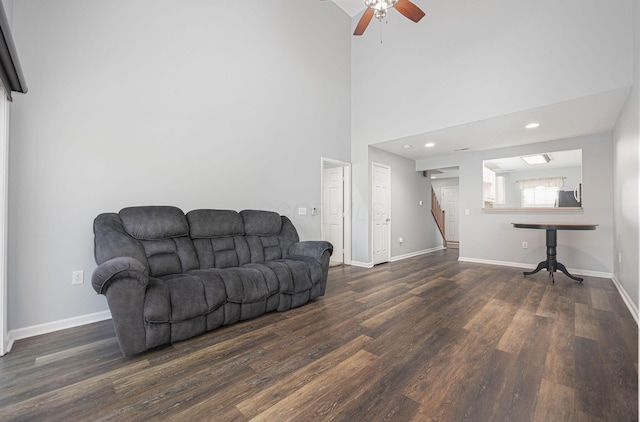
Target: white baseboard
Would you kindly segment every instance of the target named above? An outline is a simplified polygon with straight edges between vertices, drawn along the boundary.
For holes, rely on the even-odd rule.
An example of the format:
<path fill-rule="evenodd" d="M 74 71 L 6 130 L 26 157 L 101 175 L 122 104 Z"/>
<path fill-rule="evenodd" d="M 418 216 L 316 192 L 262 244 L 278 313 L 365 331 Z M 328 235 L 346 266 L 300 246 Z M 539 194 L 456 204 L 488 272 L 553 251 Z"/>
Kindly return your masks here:
<path fill-rule="evenodd" d="M 401 255 L 395 256 L 390 258 L 390 262 L 395 262 L 401 260 L 406 259 L 425 254 L 431 253 L 436 251 L 446 249 L 442 246 L 438 246 L 440 247 L 436 247 L 419 251 Z"/>
<path fill-rule="evenodd" d="M 618 279 L 617 279 L 614 274 L 611 278 L 619 293 L 630 312 L 632 316 L 638 325 L 639 318 L 638 320 L 638 308 L 633 301 Z"/>
<path fill-rule="evenodd" d="M 459 261 L 475 263 L 494 265 L 511 267 L 527 269 L 535 269 L 537 265 L 528 264 L 503 261 L 490 260 L 473 258 L 463 257 L 458 258 Z M 612 279 L 613 273 L 578 269 L 568 268 L 568 272 L 572 274 L 589 276 Z"/>
<path fill-rule="evenodd" d="M 112 318 L 109 310 L 67 319 L 52 322 L 8 331 L 8 338 L 7 353 L 11 350 L 14 342 L 18 340 L 44 334 L 97 322 Z"/>
<path fill-rule="evenodd" d="M 418 251 L 392 257 L 391 257 L 389 262 L 394 262 L 425 254 L 434 252 L 436 251 L 446 249 L 442 246 L 432 248 Z M 367 262 L 351 261 L 350 265 L 365 268 L 371 268 L 375 265 L 371 262 Z"/>
<path fill-rule="evenodd" d="M 350 264 L 350 265 L 365 268 L 371 268 L 373 267 L 373 263 L 369 262 L 367 262 L 369 263 L 352 260 Z"/>

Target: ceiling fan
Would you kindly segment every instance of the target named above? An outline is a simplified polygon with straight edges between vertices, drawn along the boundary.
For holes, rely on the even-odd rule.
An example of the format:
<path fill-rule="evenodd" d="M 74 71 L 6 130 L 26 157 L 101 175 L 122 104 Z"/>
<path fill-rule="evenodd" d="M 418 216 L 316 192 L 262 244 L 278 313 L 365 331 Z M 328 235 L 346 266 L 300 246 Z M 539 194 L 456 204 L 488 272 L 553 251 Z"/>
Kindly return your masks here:
<path fill-rule="evenodd" d="M 386 17 L 388 9 L 393 8 L 406 17 L 416 23 L 420 21 L 426 14 L 417 6 L 409 0 L 365 0 L 364 3 L 367 8 L 360 19 L 352 35 L 359 36 L 363 34 L 374 16 L 381 22 Z"/>

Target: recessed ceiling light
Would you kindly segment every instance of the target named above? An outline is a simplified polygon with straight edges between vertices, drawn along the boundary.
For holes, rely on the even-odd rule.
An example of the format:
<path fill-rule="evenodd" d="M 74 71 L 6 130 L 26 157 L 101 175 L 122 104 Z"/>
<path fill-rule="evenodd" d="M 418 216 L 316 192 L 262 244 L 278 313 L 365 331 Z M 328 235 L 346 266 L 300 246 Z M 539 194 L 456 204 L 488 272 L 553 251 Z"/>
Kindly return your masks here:
<path fill-rule="evenodd" d="M 411 149 L 412 147 L 412 145 L 406 144 L 402 146 L 404 147 L 402 148 L 407 149 Z"/>
<path fill-rule="evenodd" d="M 527 164 L 531 165 L 540 164 L 544 164 L 549 163 L 550 159 L 549 155 L 545 154 L 536 154 L 538 155 L 525 156 L 521 157 Z"/>
<path fill-rule="evenodd" d="M 425 147 L 430 148 L 435 146 L 435 143 L 427 143 L 426 142 Z"/>
<path fill-rule="evenodd" d="M 541 124 L 537 122 L 533 122 L 528 124 L 524 127 L 527 129 L 531 129 L 538 128 L 540 125 Z"/>

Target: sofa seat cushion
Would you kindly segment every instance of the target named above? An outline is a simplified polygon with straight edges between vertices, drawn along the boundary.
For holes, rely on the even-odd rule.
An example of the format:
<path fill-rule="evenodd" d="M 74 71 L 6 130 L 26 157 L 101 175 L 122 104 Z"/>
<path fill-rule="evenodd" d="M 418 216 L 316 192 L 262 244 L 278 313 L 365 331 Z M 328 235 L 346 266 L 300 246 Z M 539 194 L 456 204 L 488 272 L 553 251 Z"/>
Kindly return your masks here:
<path fill-rule="evenodd" d="M 195 274 L 201 277 L 217 278 L 223 283 L 227 298 L 227 302 L 243 304 L 263 301 L 273 295 L 278 293 L 278 286 L 273 277 L 265 276 L 264 272 L 257 268 L 253 267 L 235 267 L 223 269 L 213 268 L 198 270 L 194 270 L 189 274 Z"/>
<path fill-rule="evenodd" d="M 291 256 L 285 261 L 292 261 L 300 263 L 304 263 L 304 267 L 309 273 L 311 280 L 314 285 L 323 278 L 323 268 L 320 262 L 316 259 L 311 257 L 303 256 Z"/>
<path fill-rule="evenodd" d="M 302 292 L 310 290 L 314 283 L 308 264 L 305 262 L 289 259 L 276 260 L 263 262 L 262 264 L 270 268 L 276 275 L 279 281 L 281 293 L 289 294 Z"/>
<path fill-rule="evenodd" d="M 191 274 L 178 274 L 155 278 L 150 278 L 145 297 L 144 312 L 144 320 L 149 323 L 175 323 L 211 313 L 222 306 L 226 300 L 225 288 L 221 279 L 214 277 L 202 277 Z"/>

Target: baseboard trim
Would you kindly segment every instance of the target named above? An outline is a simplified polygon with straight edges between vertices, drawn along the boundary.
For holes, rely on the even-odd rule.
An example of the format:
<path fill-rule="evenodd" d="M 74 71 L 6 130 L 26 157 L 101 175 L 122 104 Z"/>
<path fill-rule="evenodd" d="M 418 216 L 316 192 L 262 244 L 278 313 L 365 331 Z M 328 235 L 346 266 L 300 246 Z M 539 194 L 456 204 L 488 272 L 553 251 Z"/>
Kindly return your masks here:
<path fill-rule="evenodd" d="M 433 252 L 446 249 L 442 246 L 432 248 L 395 256 L 391 257 L 389 262 L 394 262 Z M 374 263 L 370 262 L 351 261 L 350 265 L 365 268 L 374 268 Z"/>
<path fill-rule="evenodd" d="M 438 246 L 440 247 L 436 247 L 419 251 L 414 252 L 406 254 L 400 255 L 395 256 L 390 258 L 390 262 L 394 262 L 426 254 L 445 249 L 443 246 Z"/>
<path fill-rule="evenodd" d="M 10 351 L 15 341 L 27 338 L 75 327 L 106 320 L 111 319 L 111 315 L 110 311 L 99 312 L 76 317 L 28 327 L 12 330 L 8 332 L 8 341 L 7 352 Z"/>
<path fill-rule="evenodd" d="M 13 347 L 14 341 L 14 339 L 10 331 L 7 334 L 7 341 L 6 346 L 4 352 L 4 354 L 6 354 L 10 352 L 12 347 Z"/>
<path fill-rule="evenodd" d="M 369 262 L 363 262 L 352 260 L 350 264 L 350 265 L 358 267 L 367 268 L 373 268 L 373 263 Z"/>
<path fill-rule="evenodd" d="M 639 321 L 638 316 L 638 308 L 633 301 L 618 279 L 616 278 L 614 274 L 611 278 L 619 293 L 631 314 L 637 325 Z"/>
<path fill-rule="evenodd" d="M 489 260 L 483 259 L 464 257 L 459 257 L 458 259 L 459 261 L 484 264 L 503 266 L 527 269 L 535 269 L 537 265 L 504 261 Z M 594 276 L 592 277 L 606 278 L 611 279 L 613 275 L 612 273 L 578 269 L 568 268 L 567 270 L 571 273 L 577 275 Z"/>

